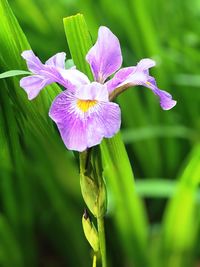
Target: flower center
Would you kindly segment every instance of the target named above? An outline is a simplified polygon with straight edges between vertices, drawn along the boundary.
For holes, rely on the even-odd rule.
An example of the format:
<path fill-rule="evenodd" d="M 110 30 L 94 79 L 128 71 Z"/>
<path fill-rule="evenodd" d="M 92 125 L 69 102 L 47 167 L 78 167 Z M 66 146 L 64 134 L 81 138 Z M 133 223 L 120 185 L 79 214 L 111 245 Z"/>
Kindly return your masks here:
<path fill-rule="evenodd" d="M 91 108 L 97 104 L 99 102 L 96 100 L 77 100 L 77 105 L 80 110 L 84 112 L 86 112 Z"/>

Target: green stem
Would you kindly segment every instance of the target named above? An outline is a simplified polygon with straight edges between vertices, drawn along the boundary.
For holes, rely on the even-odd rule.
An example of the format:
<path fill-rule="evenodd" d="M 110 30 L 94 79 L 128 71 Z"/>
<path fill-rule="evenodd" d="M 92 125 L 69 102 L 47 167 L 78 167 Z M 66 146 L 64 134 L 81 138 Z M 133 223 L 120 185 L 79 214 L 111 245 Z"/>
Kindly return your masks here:
<path fill-rule="evenodd" d="M 102 263 L 102 267 L 107 267 L 106 254 L 106 247 L 105 236 L 104 219 L 103 217 L 99 217 L 101 218 L 97 218 L 98 231 L 99 237 L 100 250 Z"/>
<path fill-rule="evenodd" d="M 92 267 L 96 267 L 96 263 L 97 257 L 95 253 L 93 256 L 93 262 Z"/>

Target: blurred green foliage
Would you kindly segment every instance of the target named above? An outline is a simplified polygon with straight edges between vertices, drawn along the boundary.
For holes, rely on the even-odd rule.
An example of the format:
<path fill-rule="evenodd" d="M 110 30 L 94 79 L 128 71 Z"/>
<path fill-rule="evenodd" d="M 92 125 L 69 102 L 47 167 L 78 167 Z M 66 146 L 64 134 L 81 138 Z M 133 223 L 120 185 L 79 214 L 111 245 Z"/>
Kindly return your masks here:
<path fill-rule="evenodd" d="M 124 59 L 123 66 L 135 65 L 142 57 L 153 57 L 159 64 L 151 71 L 157 80 L 159 87 L 171 92 L 178 103 L 174 109 L 166 112 L 161 110 L 157 101 L 148 89 L 139 87 L 131 89 L 119 97 L 118 101 L 122 109 L 122 137 L 127 145 L 127 150 L 136 178 L 136 192 L 144 200 L 149 225 L 141 225 L 142 231 L 138 230 L 137 223 L 133 219 L 135 214 L 140 214 L 143 207 L 134 195 L 126 194 L 128 188 L 132 186 L 132 175 L 129 165 L 122 171 L 120 167 L 120 152 L 113 147 L 115 157 L 113 162 L 110 152 L 103 143 L 105 173 L 109 192 L 109 208 L 106 220 L 109 266 L 164 267 L 196 267 L 200 261 L 199 233 L 200 227 L 199 201 L 200 161 L 200 76 L 199 72 L 200 58 L 200 2 L 196 0 L 172 0 L 168 1 L 154 0 L 59 0 L 55 1 L 43 0 L 10 0 L 9 3 L 22 28 L 22 32 L 6 1 L 0 0 L 0 72 L 12 69 L 27 69 L 20 55 L 21 51 L 28 49 L 30 44 L 33 50 L 44 60 L 59 51 L 66 51 L 70 59 L 62 18 L 80 12 L 84 14 L 94 43 L 99 25 L 106 25 L 117 35 L 121 43 Z M 72 153 L 66 150 L 55 128 L 47 115 L 50 102 L 60 90 L 56 85 L 49 86 L 35 101 L 29 102 L 24 92 L 19 86 L 19 78 L 0 80 L 0 266 L 5 267 L 49 267 L 76 266 L 85 267 L 91 265 L 90 250 L 81 228 L 81 219 L 84 206 L 79 187 L 78 166 Z M 143 235 L 147 227 L 148 235 L 144 245 L 146 252 L 141 254 L 140 241 L 145 239 Z"/>

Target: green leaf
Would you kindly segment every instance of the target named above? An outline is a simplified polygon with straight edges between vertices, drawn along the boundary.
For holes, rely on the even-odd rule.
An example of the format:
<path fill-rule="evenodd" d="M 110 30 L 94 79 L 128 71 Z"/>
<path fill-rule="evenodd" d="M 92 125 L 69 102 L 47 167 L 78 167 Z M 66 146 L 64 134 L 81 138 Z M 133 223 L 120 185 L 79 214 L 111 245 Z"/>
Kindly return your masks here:
<path fill-rule="evenodd" d="M 177 138 L 194 140 L 199 137 L 198 136 L 198 132 L 197 134 L 193 129 L 185 127 L 186 126 L 180 125 L 173 126 L 163 125 L 159 125 L 155 126 L 152 126 L 140 128 L 133 129 L 131 128 L 124 129 L 122 132 L 122 137 L 125 143 L 128 144 L 133 142 L 137 142 L 142 140 L 155 138 L 166 138 L 164 137 Z"/>
<path fill-rule="evenodd" d="M 85 21 L 83 15 L 79 14 L 75 16 L 71 16 L 63 19 L 64 25 L 65 33 L 67 37 L 67 41 L 70 49 L 70 51 L 73 61 L 77 68 L 87 75 L 91 81 L 93 77 L 89 64 L 86 62 L 85 57 L 89 49 L 92 45 L 91 38 Z"/>
<path fill-rule="evenodd" d="M 174 261 L 173 267 L 186 266 L 192 266 L 191 263 L 184 263 L 186 259 L 181 256 L 187 251 L 187 260 L 189 260 L 193 254 L 193 250 L 196 244 L 196 239 L 198 235 L 200 212 L 196 208 L 196 200 L 198 192 L 198 188 L 200 183 L 200 144 L 193 149 L 188 160 L 177 184 L 175 193 L 173 198 L 169 202 L 166 210 L 164 215 L 162 247 L 165 252 L 165 259 L 161 258 L 163 263 L 162 266 L 167 267 L 171 267 L 171 261 Z"/>
<path fill-rule="evenodd" d="M 105 176 L 111 192 L 113 200 L 115 203 L 115 211 L 113 215 L 115 219 L 115 223 L 122 239 L 124 248 L 130 257 L 130 254 L 138 264 L 140 266 L 146 265 L 147 239 L 147 227 L 146 216 L 143 205 L 140 200 L 135 190 L 134 177 L 127 153 L 123 144 L 120 133 L 114 136 L 114 138 L 108 139 L 104 139 L 102 146 L 103 156 L 104 160 Z"/>
<path fill-rule="evenodd" d="M 140 179 L 136 180 L 136 190 L 139 195 L 146 198 L 171 198 L 174 194 L 176 192 L 176 188 L 177 182 L 175 181 L 164 179 L 160 179 L 162 178 L 154 179 L 151 178 L 147 179 Z"/>
<path fill-rule="evenodd" d="M 0 215 L 0 252 L 1 250 L 0 257 L 0 265 L 4 267 L 11 266 L 20 267 L 24 267 L 23 256 L 21 252 L 20 244 L 19 244 L 17 240 L 14 232 L 6 218 L 2 215 Z"/>
<path fill-rule="evenodd" d="M 68 69 L 74 67 L 75 67 L 75 65 L 72 59 L 67 59 L 69 60 L 66 60 L 65 64 L 65 68 Z"/>
<path fill-rule="evenodd" d="M 11 77 L 19 75 L 26 75 L 31 74 L 31 72 L 18 70 L 11 70 L 0 74 L 0 79 L 5 78 Z"/>

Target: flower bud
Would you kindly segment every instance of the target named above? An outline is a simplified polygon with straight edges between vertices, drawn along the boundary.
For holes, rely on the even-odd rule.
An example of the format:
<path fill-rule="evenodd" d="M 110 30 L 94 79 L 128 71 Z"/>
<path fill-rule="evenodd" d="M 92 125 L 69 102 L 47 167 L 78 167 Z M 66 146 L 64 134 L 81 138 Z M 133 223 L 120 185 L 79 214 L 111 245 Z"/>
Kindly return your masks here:
<path fill-rule="evenodd" d="M 82 195 L 85 202 L 87 206 L 91 212 L 96 218 L 98 214 L 98 201 L 99 189 L 96 183 L 93 179 L 86 175 L 82 173 L 80 173 L 80 182 Z"/>
<path fill-rule="evenodd" d="M 87 210 L 85 210 L 82 219 L 82 223 L 85 236 L 91 246 L 95 253 L 99 251 L 99 239 L 97 231 L 94 225 L 91 221 L 88 215 Z"/>
<path fill-rule="evenodd" d="M 102 217 L 105 215 L 107 207 L 107 196 L 106 187 L 104 182 L 103 175 L 101 159 L 101 155 L 98 148 L 94 149 L 93 147 L 92 153 L 88 156 L 85 151 L 85 154 L 79 155 L 81 156 L 80 183 L 82 195 L 87 206 L 93 215 L 97 218 Z M 87 165 L 86 162 L 86 158 L 87 160 Z M 88 167 L 83 167 L 83 166 L 87 166 Z"/>
<path fill-rule="evenodd" d="M 105 184 L 103 180 L 103 177 L 102 180 L 101 184 L 99 188 L 98 202 L 98 213 L 96 217 L 99 218 L 104 216 L 107 210 L 107 192 Z"/>

